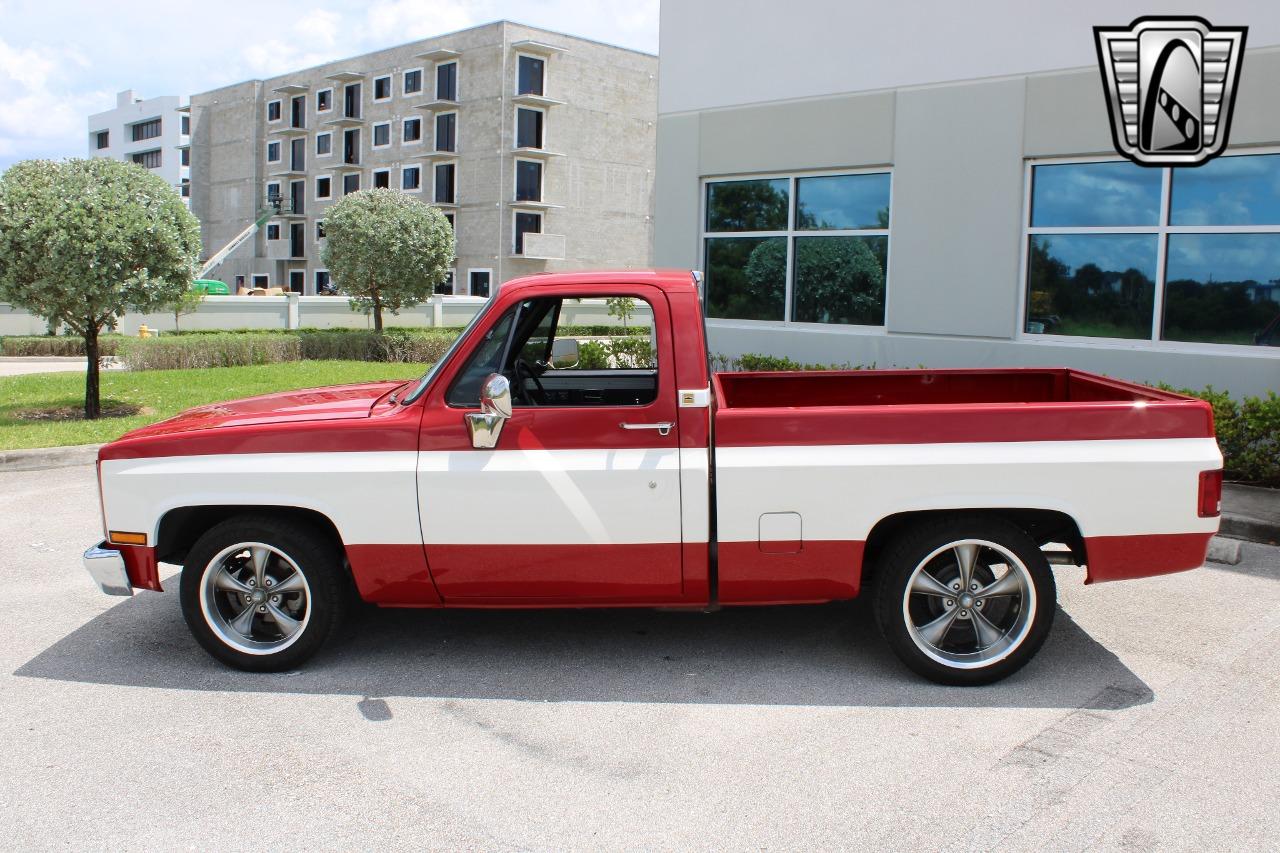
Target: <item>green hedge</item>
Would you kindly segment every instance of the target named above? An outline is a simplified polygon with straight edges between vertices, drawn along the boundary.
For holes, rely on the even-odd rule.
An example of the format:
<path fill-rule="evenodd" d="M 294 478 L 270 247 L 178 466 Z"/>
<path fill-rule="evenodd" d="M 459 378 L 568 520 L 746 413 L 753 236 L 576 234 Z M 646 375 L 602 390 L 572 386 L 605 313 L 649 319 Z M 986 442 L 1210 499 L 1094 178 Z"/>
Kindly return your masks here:
<path fill-rule="evenodd" d="M 56 336 L 47 335 L 39 336 L 7 336 L 0 338 L 0 356 L 19 357 L 59 356 L 64 357 L 85 357 L 84 341 L 81 337 L 64 335 Z M 120 342 L 127 339 L 124 335 L 106 334 L 99 337 L 100 355 L 111 356 L 117 355 Z"/>
<path fill-rule="evenodd" d="M 261 334 L 233 334 L 190 336 L 164 336 L 142 339 L 133 338 L 122 342 L 119 355 L 125 366 L 131 370 L 197 369 L 267 364 L 302 360 L 302 341 L 293 336 L 265 333 Z"/>
<path fill-rule="evenodd" d="M 1268 485 L 1280 485 L 1280 398 L 1275 391 L 1268 391 L 1265 397 L 1248 396 L 1239 401 L 1233 400 L 1228 393 L 1209 387 L 1202 390 L 1176 389 L 1161 384 L 1162 388 L 1202 399 L 1210 403 L 1213 407 L 1218 444 L 1224 456 L 1225 475 L 1229 480 Z"/>
<path fill-rule="evenodd" d="M 719 372 L 757 372 L 780 371 L 821 371 L 875 369 L 875 364 L 865 365 L 855 365 L 847 362 L 838 364 L 806 363 L 797 362 L 789 358 L 756 353 L 746 353 L 736 357 L 732 357 L 718 353 L 711 356 L 712 369 Z"/>

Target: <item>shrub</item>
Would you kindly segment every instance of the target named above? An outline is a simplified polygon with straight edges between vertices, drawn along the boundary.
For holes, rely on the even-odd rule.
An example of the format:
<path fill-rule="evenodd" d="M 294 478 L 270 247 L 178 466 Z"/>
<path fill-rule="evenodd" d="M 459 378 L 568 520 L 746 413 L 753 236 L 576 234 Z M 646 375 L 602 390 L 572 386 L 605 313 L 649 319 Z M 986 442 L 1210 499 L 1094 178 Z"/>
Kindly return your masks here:
<path fill-rule="evenodd" d="M 606 345 L 608 353 L 612 356 L 615 368 L 653 368 L 655 364 L 654 352 L 650 340 L 643 338 L 626 336 L 613 338 Z"/>
<path fill-rule="evenodd" d="M 582 341 L 579 345 L 579 358 L 577 369 L 588 370 L 609 368 L 609 350 L 603 343 L 595 341 Z"/>
<path fill-rule="evenodd" d="M 721 354 L 714 354 L 711 359 L 713 369 L 722 372 L 804 371 L 853 370 L 874 369 L 876 365 L 854 365 L 847 362 L 838 364 L 803 363 L 792 360 L 788 357 L 754 353 L 746 353 L 736 358 Z"/>
<path fill-rule="evenodd" d="M 1275 391 L 1268 391 L 1265 397 L 1248 396 L 1237 402 L 1226 392 L 1209 387 L 1199 391 L 1187 389 L 1174 389 L 1162 384 L 1162 388 L 1206 400 L 1213 407 L 1217 439 L 1224 457 L 1225 476 L 1231 480 L 1270 485 L 1280 484 L 1280 398 Z"/>
<path fill-rule="evenodd" d="M 7 336 L 0 339 L 0 355 L 15 357 L 61 356 L 66 357 L 85 357 L 85 343 L 83 338 L 76 336 L 45 336 Z M 124 338 L 119 335 L 101 335 L 99 339 L 99 355 L 104 356 L 113 356 L 117 354 L 120 341 Z"/>
<path fill-rule="evenodd" d="M 250 334 L 183 336 L 166 336 L 144 339 L 127 339 L 120 348 L 120 355 L 126 367 L 132 370 L 196 369 L 264 364 L 301 360 L 301 341 L 295 336 L 266 333 L 258 335 Z"/>

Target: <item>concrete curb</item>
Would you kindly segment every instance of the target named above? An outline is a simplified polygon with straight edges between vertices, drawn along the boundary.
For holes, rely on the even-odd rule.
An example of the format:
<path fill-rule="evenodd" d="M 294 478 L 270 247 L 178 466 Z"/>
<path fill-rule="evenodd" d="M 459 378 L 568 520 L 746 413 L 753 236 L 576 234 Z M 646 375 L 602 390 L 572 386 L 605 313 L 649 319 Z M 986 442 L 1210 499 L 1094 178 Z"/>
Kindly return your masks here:
<path fill-rule="evenodd" d="M 61 447 L 0 451 L 0 472 L 25 471 L 32 471 L 92 464 L 96 462 L 98 450 L 102 444 L 91 444 Z"/>
<path fill-rule="evenodd" d="M 1219 535 L 1234 539 L 1269 545 L 1280 545 L 1280 524 L 1254 518 L 1224 514 L 1221 519 Z"/>

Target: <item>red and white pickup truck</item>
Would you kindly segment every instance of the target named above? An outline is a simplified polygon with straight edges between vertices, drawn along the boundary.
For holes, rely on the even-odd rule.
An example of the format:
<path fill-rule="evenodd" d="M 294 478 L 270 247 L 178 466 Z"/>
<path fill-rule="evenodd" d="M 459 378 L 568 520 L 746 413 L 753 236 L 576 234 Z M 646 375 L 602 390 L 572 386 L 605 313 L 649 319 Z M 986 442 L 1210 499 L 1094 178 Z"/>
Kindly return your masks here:
<path fill-rule="evenodd" d="M 86 553 L 85 565 L 106 593 L 161 589 L 158 561 L 182 564 L 180 603 L 193 634 L 212 655 L 235 667 L 268 671 L 294 667 L 321 648 L 355 595 L 367 602 L 392 607 L 688 607 L 812 603 L 855 598 L 867 587 L 882 631 L 902 661 L 924 676 L 946 683 L 987 683 L 1013 672 L 1032 658 L 1051 628 L 1056 594 L 1050 560 L 1087 566 L 1088 582 L 1142 577 L 1198 567 L 1217 528 L 1222 465 L 1209 406 L 1201 401 L 1067 369 L 904 370 L 711 374 L 696 275 L 648 271 L 539 275 L 507 283 L 422 379 L 282 393 L 197 408 L 103 446 L 98 464 L 106 540 Z M 582 339 L 571 326 L 583 300 L 629 296 L 640 332 L 620 346 Z"/>

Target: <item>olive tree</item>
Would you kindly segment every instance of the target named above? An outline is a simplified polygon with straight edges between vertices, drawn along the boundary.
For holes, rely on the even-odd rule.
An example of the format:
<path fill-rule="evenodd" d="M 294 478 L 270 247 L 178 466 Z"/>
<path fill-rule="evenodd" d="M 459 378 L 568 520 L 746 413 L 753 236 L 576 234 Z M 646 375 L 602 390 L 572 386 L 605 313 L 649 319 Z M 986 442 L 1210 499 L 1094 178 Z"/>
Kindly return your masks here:
<path fill-rule="evenodd" d="M 200 251 L 199 223 L 168 183 L 137 165 L 103 158 L 58 161 L 32 160 L 17 163 L 0 175 L 0 298 L 75 332 L 84 339 L 87 359 L 85 418 L 99 418 L 99 333 L 128 311 L 151 312 L 171 304 L 191 283 Z"/>
<path fill-rule="evenodd" d="M 446 278 L 455 254 L 454 235 L 448 221 L 438 209 L 397 191 L 385 187 L 355 192 L 346 196 L 327 210 L 325 218 L 326 245 L 323 254 L 323 261 L 340 290 L 348 296 L 353 309 L 372 314 L 376 332 L 383 329 L 383 311 L 397 312 L 425 301 Z"/>

